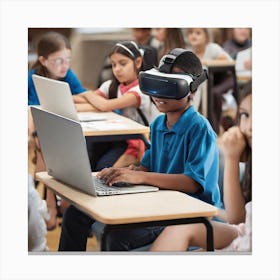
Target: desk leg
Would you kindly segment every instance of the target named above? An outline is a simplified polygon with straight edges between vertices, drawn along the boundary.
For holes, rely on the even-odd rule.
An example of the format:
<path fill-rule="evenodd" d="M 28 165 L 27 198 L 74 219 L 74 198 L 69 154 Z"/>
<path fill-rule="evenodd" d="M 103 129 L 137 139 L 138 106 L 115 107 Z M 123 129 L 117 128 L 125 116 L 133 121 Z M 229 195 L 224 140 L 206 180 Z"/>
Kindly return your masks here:
<path fill-rule="evenodd" d="M 198 223 L 202 223 L 205 225 L 206 229 L 206 237 L 207 251 L 214 251 L 213 229 L 212 225 L 208 219 L 204 217 L 198 217 L 196 218 L 187 218 L 172 220 L 155 221 L 151 222 L 136 223 L 130 224 L 109 225 L 105 225 L 103 233 L 101 237 L 101 251 L 107 251 L 107 236 L 110 232 L 115 230 L 122 229 L 124 230 L 130 228 L 135 228 L 155 226 L 163 226 L 174 225 L 185 224 Z"/>
<path fill-rule="evenodd" d="M 203 222 L 206 228 L 207 235 L 206 239 L 207 237 L 207 244 L 206 242 L 207 246 L 207 251 L 214 251 L 214 242 L 213 229 L 212 225 L 208 219 L 206 218 L 201 218 L 205 221 L 202 221 L 202 224 Z"/>

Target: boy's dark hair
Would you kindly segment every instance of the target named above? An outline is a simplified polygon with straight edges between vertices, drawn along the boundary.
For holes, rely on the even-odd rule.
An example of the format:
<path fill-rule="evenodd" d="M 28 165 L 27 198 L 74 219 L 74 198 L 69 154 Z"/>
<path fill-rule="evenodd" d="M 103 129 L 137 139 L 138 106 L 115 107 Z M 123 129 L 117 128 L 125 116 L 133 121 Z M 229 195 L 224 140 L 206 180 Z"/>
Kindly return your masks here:
<path fill-rule="evenodd" d="M 190 74 L 196 76 L 200 75 L 203 71 L 203 68 L 200 60 L 194 53 L 190 51 L 186 51 L 186 52 L 179 56 L 176 60 L 172 68 L 172 69 L 175 67 L 179 68 L 185 73 Z"/>

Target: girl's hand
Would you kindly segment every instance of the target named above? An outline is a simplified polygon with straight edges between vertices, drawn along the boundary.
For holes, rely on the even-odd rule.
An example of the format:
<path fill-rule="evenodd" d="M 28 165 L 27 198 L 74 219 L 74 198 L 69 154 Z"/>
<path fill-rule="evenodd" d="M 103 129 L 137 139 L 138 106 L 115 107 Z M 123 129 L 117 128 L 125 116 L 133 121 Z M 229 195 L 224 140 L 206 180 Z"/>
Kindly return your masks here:
<path fill-rule="evenodd" d="M 230 158 L 234 160 L 240 161 L 241 157 L 242 154 L 245 149 L 247 144 L 245 138 L 241 132 L 239 127 L 235 126 L 236 127 L 232 127 L 225 132 L 222 137 L 222 147 L 223 153 L 226 158 Z"/>
<path fill-rule="evenodd" d="M 143 172 L 132 170 L 129 168 L 106 168 L 102 170 L 97 174 L 98 178 L 102 180 L 107 184 L 111 186 L 115 183 L 119 182 L 123 182 L 135 184 L 139 184 L 143 182 L 142 177 Z"/>

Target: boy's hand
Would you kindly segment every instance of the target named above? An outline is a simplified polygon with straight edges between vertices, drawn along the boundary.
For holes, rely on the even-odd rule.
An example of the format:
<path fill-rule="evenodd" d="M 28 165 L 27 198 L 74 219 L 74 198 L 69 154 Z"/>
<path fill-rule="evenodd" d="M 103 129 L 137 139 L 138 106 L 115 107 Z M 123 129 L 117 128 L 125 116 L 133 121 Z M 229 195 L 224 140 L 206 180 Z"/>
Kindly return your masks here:
<path fill-rule="evenodd" d="M 235 126 L 236 127 L 232 127 L 225 132 L 222 137 L 222 149 L 225 157 L 240 161 L 241 157 L 242 154 L 245 149 L 247 144 L 244 136 L 240 130 L 239 127 Z"/>
<path fill-rule="evenodd" d="M 143 181 L 142 176 L 143 172 L 132 170 L 129 168 L 106 168 L 102 170 L 96 175 L 96 176 L 107 184 L 111 186 L 115 183 L 122 182 L 124 182 L 134 184 L 139 184 L 143 183 Z"/>

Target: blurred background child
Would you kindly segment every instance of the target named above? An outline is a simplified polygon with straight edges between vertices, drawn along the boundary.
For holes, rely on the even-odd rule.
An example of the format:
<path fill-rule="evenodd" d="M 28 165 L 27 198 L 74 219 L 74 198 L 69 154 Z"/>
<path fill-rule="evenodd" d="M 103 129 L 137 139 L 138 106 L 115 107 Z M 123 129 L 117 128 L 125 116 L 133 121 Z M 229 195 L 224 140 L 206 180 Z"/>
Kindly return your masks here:
<path fill-rule="evenodd" d="M 61 80 L 67 82 L 69 85 L 73 95 L 86 91 L 77 77 L 71 68 L 71 47 L 67 38 L 63 35 L 57 32 L 50 31 L 42 35 L 39 40 L 36 48 L 37 54 L 37 59 L 28 72 L 28 105 L 41 105 L 31 76 L 34 74 L 57 80 Z M 34 139 L 36 145 L 35 156 L 33 160 L 36 165 L 35 173 L 41 171 L 45 171 L 45 164 L 40 149 L 39 143 L 36 135 L 32 116 L 29 109 L 28 118 L 28 131 L 29 139 L 35 138 Z M 47 189 L 46 192 L 46 200 L 50 217 L 47 221 L 47 226 L 48 230 L 52 230 L 56 228 L 57 205 L 56 197 L 51 190 Z M 64 207 L 67 207 L 68 203 L 62 200 Z"/>
<path fill-rule="evenodd" d="M 236 102 L 232 94 L 232 90 L 234 86 L 234 81 L 232 77 L 230 72 L 220 72 L 215 74 L 213 83 L 214 85 L 211 89 L 211 93 L 213 101 L 212 103 L 212 107 L 208 113 L 210 123 L 217 134 L 219 134 L 220 130 L 221 121 L 223 106 L 224 103 L 227 102 L 236 109 Z M 210 41 L 209 32 L 207 28 L 188 28 L 186 32 L 187 40 L 190 45 L 189 49 L 194 52 L 200 59 L 203 65 L 207 65 L 207 61 L 218 61 L 222 60 L 227 61 L 231 61 L 233 60 L 227 52 L 219 45 Z M 201 96 L 197 95 L 195 102 L 200 103 Z"/>
<path fill-rule="evenodd" d="M 158 51 L 158 60 L 159 60 L 165 55 L 175 48 L 186 48 L 186 44 L 181 28 L 153 28 L 153 33 L 156 39 L 161 43 L 159 48 Z"/>

